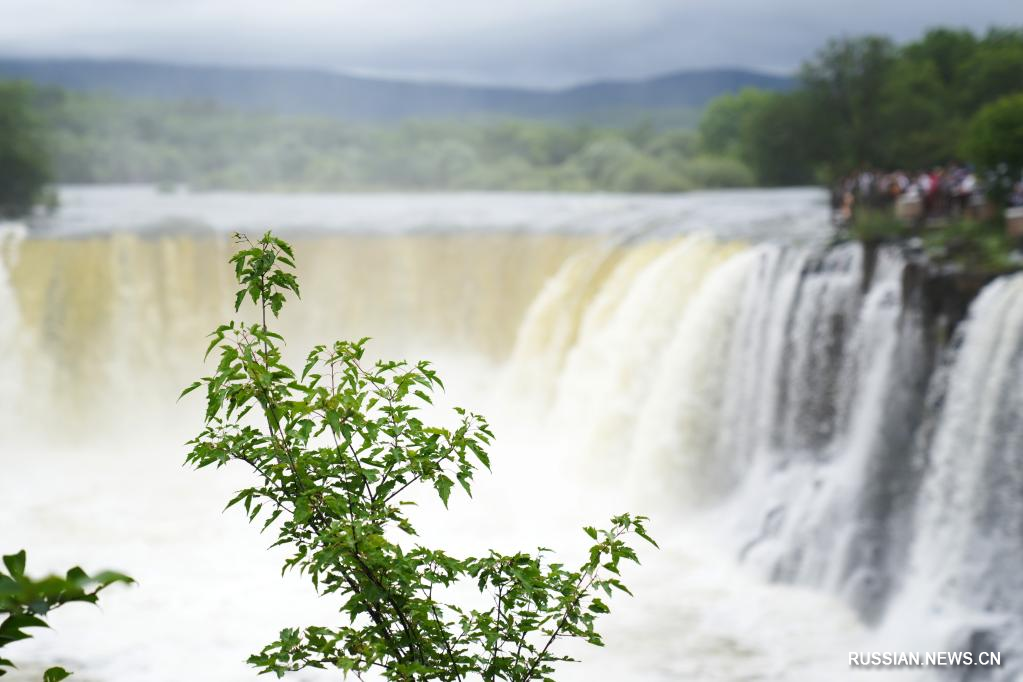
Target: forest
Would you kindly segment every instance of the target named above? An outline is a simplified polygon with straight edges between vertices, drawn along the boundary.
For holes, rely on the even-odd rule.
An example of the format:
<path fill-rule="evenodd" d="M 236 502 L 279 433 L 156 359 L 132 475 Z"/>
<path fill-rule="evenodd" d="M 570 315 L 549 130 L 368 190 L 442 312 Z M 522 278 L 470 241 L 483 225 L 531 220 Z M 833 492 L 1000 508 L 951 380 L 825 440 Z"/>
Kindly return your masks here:
<path fill-rule="evenodd" d="M 919 170 L 954 161 L 970 162 L 989 170 L 1006 163 L 1006 171 L 1018 177 L 1023 161 L 1023 29 L 993 29 L 981 37 L 965 30 L 933 29 L 918 40 L 898 47 L 891 39 L 873 36 L 832 40 L 801 68 L 798 87 L 789 93 L 773 94 L 748 90 L 712 101 L 700 123 L 701 144 L 706 153 L 726 155 L 747 165 L 762 186 L 826 184 L 861 168 Z"/>
<path fill-rule="evenodd" d="M 901 46 L 886 38 L 873 36 L 832 40 L 802 67 L 794 89 L 784 92 L 747 89 L 714 99 L 691 126 L 667 125 L 662 117 L 621 128 L 484 117 L 363 124 L 326 117 L 244 112 L 211 100 L 173 102 L 126 98 L 17 84 L 0 87 L 0 111 L 8 120 L 0 139 L 0 153 L 10 174 L 22 163 L 31 170 L 25 182 L 6 184 L 21 195 L 40 199 L 36 187 L 47 178 L 59 183 L 146 183 L 197 190 L 227 189 L 281 191 L 466 190 L 672 192 L 709 188 L 827 184 L 860 168 L 917 170 L 955 160 L 1019 176 L 1023 159 L 1023 29 L 993 29 L 983 36 L 965 30 L 933 29 L 918 40 Z M 25 199 L 7 204 L 25 208 Z"/>

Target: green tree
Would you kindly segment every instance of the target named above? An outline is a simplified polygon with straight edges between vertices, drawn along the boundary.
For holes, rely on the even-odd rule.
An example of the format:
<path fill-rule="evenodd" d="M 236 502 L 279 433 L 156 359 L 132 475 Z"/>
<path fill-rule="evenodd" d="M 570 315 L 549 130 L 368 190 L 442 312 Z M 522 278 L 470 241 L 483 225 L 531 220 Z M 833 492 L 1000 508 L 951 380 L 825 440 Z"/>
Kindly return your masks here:
<path fill-rule="evenodd" d="M 707 107 L 699 123 L 699 129 L 702 145 L 705 151 L 711 154 L 730 156 L 746 160 L 743 143 L 744 132 L 754 114 L 766 106 L 771 99 L 772 93 L 747 87 L 735 95 L 725 95 L 714 99 Z"/>
<path fill-rule="evenodd" d="M 1003 96 L 1023 90 L 1023 31 L 1013 30 L 992 30 L 979 44 L 977 49 L 963 66 L 963 75 L 959 87 L 962 111 L 969 113 L 975 112 L 981 107 Z"/>
<path fill-rule="evenodd" d="M 751 187 L 756 184 L 756 179 L 751 169 L 738 159 L 727 157 L 705 156 L 694 158 L 685 162 L 682 166 L 682 175 L 693 187 L 720 188 L 732 188 Z"/>
<path fill-rule="evenodd" d="M 829 145 L 829 136 L 812 132 L 821 128 L 810 124 L 814 116 L 804 92 L 773 95 L 767 103 L 753 114 L 745 129 L 743 139 L 744 156 L 749 160 L 749 165 L 759 183 L 769 186 L 803 185 L 815 182 L 814 159 L 827 158 L 827 152 L 817 145 Z"/>
<path fill-rule="evenodd" d="M 886 84 L 896 60 L 896 48 L 886 37 L 868 36 L 862 38 L 832 40 L 802 69 L 801 80 L 813 116 L 804 121 L 803 135 L 813 137 L 826 148 L 824 160 L 833 175 L 845 173 L 861 165 L 879 166 L 885 158 L 885 125 L 880 113 L 886 92 Z"/>
<path fill-rule="evenodd" d="M 42 579 L 32 579 L 26 575 L 26 554 L 24 550 L 15 554 L 3 556 L 3 562 L 6 572 L 0 569 L 0 611 L 5 617 L 0 624 L 0 648 L 32 637 L 25 629 L 48 627 L 44 619 L 52 610 L 70 603 L 78 602 L 96 604 L 99 592 L 115 583 L 131 584 L 133 580 L 125 575 L 106 571 L 91 577 L 78 567 L 71 568 L 64 577 L 52 575 Z M 58 682 L 72 674 L 62 668 L 54 667 L 44 671 L 44 682 Z M 0 657 L 0 677 L 15 666 L 10 660 Z"/>
<path fill-rule="evenodd" d="M 670 130 L 659 134 L 655 137 L 644 147 L 644 151 L 664 162 L 671 163 L 692 158 L 700 154 L 702 143 L 700 134 L 692 130 Z"/>
<path fill-rule="evenodd" d="M 548 550 L 460 558 L 416 543 L 416 531 L 408 512 L 416 490 L 435 493 L 445 505 L 456 487 L 470 493 L 478 465 L 489 467 L 487 448 L 493 437 L 484 418 L 457 408 L 454 427 L 429 426 L 418 416 L 442 382 L 426 362 L 366 361 L 364 340 L 315 347 L 298 373 L 281 360 L 282 338 L 268 327 L 268 318 L 281 312 L 287 294 L 299 295 L 291 246 L 268 233 L 256 245 L 246 241 L 232 259 L 239 284 L 236 311 L 248 298 L 257 306 L 258 323 L 230 322 L 214 331 L 208 352 L 218 351 L 219 361 L 214 372 L 184 391 L 206 388 L 206 427 L 193 442 L 187 461 L 197 467 L 241 462 L 255 473 L 257 484 L 239 491 L 227 506 L 241 504 L 250 519 L 276 531 L 278 544 L 292 552 L 284 566 L 305 572 L 321 594 L 341 596 L 343 624 L 282 630 L 279 639 L 248 660 L 263 672 L 282 674 L 308 667 L 337 669 L 358 674 L 374 669 L 390 680 L 516 680 L 550 679 L 554 662 L 570 660 L 554 651 L 560 640 L 574 638 L 600 645 L 594 619 L 609 610 L 604 598 L 627 589 L 618 576 L 624 560 L 638 561 L 627 541 L 632 534 L 650 541 L 641 516 L 616 515 L 607 530 L 584 529 L 594 542 L 585 561 L 574 570 L 552 559 Z M 456 585 L 479 592 L 480 598 L 461 605 L 452 601 Z"/>
<path fill-rule="evenodd" d="M 877 112 L 880 125 L 879 138 L 882 142 L 880 154 L 872 160 L 882 168 L 921 169 L 948 162 L 955 156 L 961 125 L 960 121 L 946 103 L 945 90 L 938 68 L 933 62 L 917 62 L 902 59 L 894 65 L 884 85 Z"/>
<path fill-rule="evenodd" d="M 964 79 L 970 77 L 966 67 L 977 48 L 978 41 L 972 32 L 965 30 L 957 30 L 945 28 L 937 28 L 928 31 L 921 39 L 906 46 L 903 50 L 903 55 L 907 61 L 915 65 L 930 64 L 943 87 L 951 90 L 960 86 Z"/>
<path fill-rule="evenodd" d="M 51 179 L 48 154 L 41 125 L 33 108 L 33 91 L 28 85 L 20 83 L 0 83 L 0 218 L 16 218 L 28 214 L 36 204 L 43 200 L 44 189 Z"/>
<path fill-rule="evenodd" d="M 991 183 L 992 196 L 997 203 L 1004 204 L 1012 183 L 1019 180 L 1023 169 L 1023 92 L 997 100 L 981 109 L 971 120 L 964 144 L 965 151 L 972 160 L 995 176 L 995 181 Z"/>
<path fill-rule="evenodd" d="M 675 192 L 684 191 L 692 188 L 692 184 L 683 179 L 679 174 L 674 172 L 657 160 L 644 155 L 638 155 L 633 160 L 625 164 L 614 173 L 613 183 L 607 188 L 615 191 L 652 193 L 657 192 Z"/>
<path fill-rule="evenodd" d="M 609 137 L 595 140 L 572 159 L 579 167 L 594 186 L 601 189 L 619 189 L 623 171 L 642 161 L 643 155 L 635 147 L 626 140 L 616 137 Z"/>

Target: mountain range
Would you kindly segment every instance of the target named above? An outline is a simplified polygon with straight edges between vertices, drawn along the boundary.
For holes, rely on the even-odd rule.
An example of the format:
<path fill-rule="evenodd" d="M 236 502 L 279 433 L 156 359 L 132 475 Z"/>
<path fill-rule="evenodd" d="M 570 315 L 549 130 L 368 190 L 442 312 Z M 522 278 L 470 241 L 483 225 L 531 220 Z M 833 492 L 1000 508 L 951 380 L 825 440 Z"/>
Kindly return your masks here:
<path fill-rule="evenodd" d="M 699 111 L 714 97 L 749 87 L 783 91 L 793 86 L 793 78 L 740 69 L 715 69 L 682 71 L 642 80 L 602 80 L 556 90 L 462 85 L 372 78 L 312 69 L 200 66 L 118 60 L 0 58 L 0 78 L 21 79 L 71 90 L 138 98 L 211 101 L 240 110 L 335 117 L 347 120 L 391 122 L 414 118 L 512 117 L 576 123 L 617 124 L 649 118 L 662 119 L 675 113 Z"/>

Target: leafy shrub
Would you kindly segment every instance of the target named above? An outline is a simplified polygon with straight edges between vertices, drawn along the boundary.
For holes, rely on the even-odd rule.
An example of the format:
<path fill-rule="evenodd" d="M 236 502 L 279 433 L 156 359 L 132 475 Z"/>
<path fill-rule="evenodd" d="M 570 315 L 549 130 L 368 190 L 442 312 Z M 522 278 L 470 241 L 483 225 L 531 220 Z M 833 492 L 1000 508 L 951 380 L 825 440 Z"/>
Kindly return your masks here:
<path fill-rule="evenodd" d="M 630 143 L 622 139 L 611 137 L 597 140 L 591 143 L 577 155 L 573 158 L 573 162 L 580 168 L 595 188 L 604 189 L 612 189 L 617 187 L 620 175 L 623 169 L 643 158 L 642 154 Z"/>
<path fill-rule="evenodd" d="M 1014 247 L 1012 241 L 1006 234 L 1003 227 L 997 224 L 971 220 L 959 220 L 927 232 L 924 239 L 926 249 L 932 258 L 956 263 L 968 270 L 993 273 L 1017 269 L 1019 264 L 1013 260 L 1012 255 Z"/>
<path fill-rule="evenodd" d="M 688 130 L 669 130 L 652 139 L 645 147 L 644 151 L 663 161 L 669 162 L 675 160 L 688 159 L 697 156 L 700 150 L 701 142 L 700 135 L 694 131 Z"/>
<path fill-rule="evenodd" d="M 935 262 L 955 264 L 966 270 L 973 272 L 995 273 L 1018 269 L 1018 264 L 1012 257 L 1014 245 L 1000 224 L 966 219 L 956 219 L 948 222 L 929 225 L 923 229 L 923 244 L 928 257 Z M 850 235 L 857 240 L 868 243 L 902 240 L 911 234 L 911 228 L 889 212 L 881 210 L 858 209 L 850 228 Z"/>
<path fill-rule="evenodd" d="M 618 191 L 651 193 L 656 192 L 679 192 L 691 189 L 692 185 L 679 175 L 668 169 L 661 163 L 648 157 L 641 156 L 619 170 L 614 185 L 611 189 Z"/>
<path fill-rule="evenodd" d="M 851 226 L 851 232 L 854 237 L 865 242 L 877 242 L 903 238 L 909 234 L 909 227 L 889 211 L 861 208 L 856 210 Z"/>
<path fill-rule="evenodd" d="M 728 188 L 751 187 L 755 185 L 756 181 L 752 172 L 743 162 L 732 158 L 704 156 L 700 156 L 684 162 L 680 171 L 692 186 L 710 188 Z"/>
<path fill-rule="evenodd" d="M 454 428 L 427 425 L 417 416 L 441 382 L 427 362 L 366 361 L 364 340 L 313 347 L 300 373 L 283 363 L 280 347 L 284 340 L 267 326 L 267 317 L 279 314 L 288 293 L 299 294 L 291 246 L 268 233 L 256 245 L 247 241 L 232 260 L 239 285 L 235 310 L 249 297 L 262 317 L 256 324 L 228 323 L 214 331 L 208 351 L 220 354 L 216 370 L 184 391 L 206 387 L 206 427 L 194 441 L 186 460 L 197 468 L 239 462 L 252 469 L 259 482 L 238 492 L 228 506 L 241 504 L 251 521 L 276 530 L 277 544 L 291 550 L 284 567 L 300 569 L 323 595 L 341 595 L 343 624 L 282 630 L 279 639 L 248 659 L 263 672 L 281 674 L 309 667 L 359 673 L 374 670 L 390 680 L 461 680 L 473 674 L 487 680 L 548 680 L 556 661 L 571 660 L 554 652 L 557 641 L 571 637 L 601 645 L 594 619 L 609 610 L 603 598 L 627 589 L 618 576 L 623 560 L 638 561 L 626 539 L 635 534 L 652 543 L 644 527 L 645 518 L 626 514 L 614 517 L 608 530 L 584 529 L 594 542 L 586 561 L 573 570 L 552 559 L 548 550 L 461 558 L 415 543 L 416 530 L 408 514 L 413 491 L 431 488 L 445 505 L 456 487 L 470 493 L 478 466 L 490 467 L 487 449 L 493 436 L 484 418 L 457 408 Z M 468 605 L 447 600 L 456 585 L 474 588 L 481 598 Z"/>
<path fill-rule="evenodd" d="M 78 567 L 71 568 L 64 577 L 52 576 L 37 580 L 25 576 L 26 554 L 24 550 L 15 554 L 3 556 L 3 563 L 7 571 L 0 570 L 0 614 L 7 615 L 0 625 L 0 648 L 31 637 L 25 630 L 29 628 L 48 627 L 44 619 L 47 614 L 54 609 L 72 602 L 98 603 L 98 592 L 115 583 L 133 583 L 132 579 L 122 574 L 106 571 L 91 577 Z M 44 682 L 58 682 L 72 674 L 60 667 L 53 667 L 44 672 Z M 10 660 L 0 657 L 0 677 L 15 666 Z"/>

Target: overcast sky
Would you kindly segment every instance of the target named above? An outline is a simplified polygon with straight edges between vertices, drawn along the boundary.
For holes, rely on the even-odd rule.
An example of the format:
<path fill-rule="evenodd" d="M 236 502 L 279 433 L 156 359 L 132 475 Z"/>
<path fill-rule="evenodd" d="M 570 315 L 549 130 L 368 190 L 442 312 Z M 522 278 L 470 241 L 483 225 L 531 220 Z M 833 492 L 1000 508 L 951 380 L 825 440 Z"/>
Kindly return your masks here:
<path fill-rule="evenodd" d="M 142 59 L 194 63 L 307 66 L 387 76 L 513 85 L 557 86 L 600 78 L 635 78 L 681 69 L 739 65 L 775 72 L 791 72 L 829 36 L 870 32 L 887 34 L 900 41 L 916 37 L 929 25 L 953 25 L 982 30 L 993 24 L 1023 24 L 1023 0 L 566 0 L 0 0 L 0 54 L 7 56 L 75 56 Z"/>

